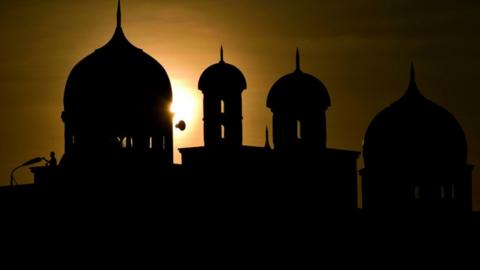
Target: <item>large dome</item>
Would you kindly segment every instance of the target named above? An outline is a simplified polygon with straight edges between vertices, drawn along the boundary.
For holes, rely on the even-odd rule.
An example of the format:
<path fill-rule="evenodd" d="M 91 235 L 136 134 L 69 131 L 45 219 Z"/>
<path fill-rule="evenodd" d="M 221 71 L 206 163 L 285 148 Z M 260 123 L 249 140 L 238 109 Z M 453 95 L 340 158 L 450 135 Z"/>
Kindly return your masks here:
<path fill-rule="evenodd" d="M 244 91 L 247 87 L 246 80 L 243 74 L 238 68 L 233 65 L 226 63 L 223 58 L 223 48 L 221 48 L 221 53 L 220 62 L 210 66 L 201 74 L 198 85 L 198 88 L 204 92 L 205 91 L 213 90 L 216 91 L 223 91 L 226 89 L 234 89 L 240 91 Z"/>
<path fill-rule="evenodd" d="M 153 58 L 134 46 L 128 41 L 123 33 L 122 28 L 118 25 L 112 39 L 104 46 L 88 56 L 77 64 L 73 69 L 67 81 L 64 98 L 65 116 L 77 125 L 109 126 L 121 129 L 140 125 L 145 126 L 152 122 L 152 118 L 158 118 L 159 112 L 168 110 L 172 99 L 172 92 L 169 78 L 163 67 Z"/>
<path fill-rule="evenodd" d="M 467 144 L 463 130 L 452 114 L 445 109 L 426 98 L 421 94 L 416 85 L 412 68 L 412 78 L 407 92 L 398 100 L 378 114 L 371 123 L 364 138 L 363 153 L 366 167 L 386 167 L 397 166 L 401 167 L 405 165 L 424 167 L 428 166 L 457 165 L 465 164 L 467 157 Z"/>
<path fill-rule="evenodd" d="M 267 105 L 272 111 L 281 110 L 290 110 L 300 112 L 305 110 L 309 111 L 313 108 L 318 108 L 324 110 L 331 105 L 330 97 L 328 91 L 324 85 L 320 80 L 313 76 L 300 70 L 299 61 L 299 55 L 297 50 L 297 67 L 295 71 L 280 78 L 272 87 L 267 98 Z"/>

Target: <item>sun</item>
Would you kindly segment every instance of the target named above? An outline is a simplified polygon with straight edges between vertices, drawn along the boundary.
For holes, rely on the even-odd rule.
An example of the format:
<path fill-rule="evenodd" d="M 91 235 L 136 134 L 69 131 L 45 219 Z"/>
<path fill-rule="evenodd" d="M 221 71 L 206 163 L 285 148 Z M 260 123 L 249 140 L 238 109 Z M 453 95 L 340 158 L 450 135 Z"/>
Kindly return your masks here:
<path fill-rule="evenodd" d="M 170 110 L 174 115 L 173 120 L 173 124 L 176 125 L 179 121 L 183 120 L 187 125 L 187 129 L 195 121 L 195 117 L 197 113 L 197 103 L 195 99 L 195 94 L 193 90 L 187 87 L 185 83 L 179 80 L 172 80 L 173 96 L 173 100 L 171 105 Z M 175 128 L 175 132 L 179 132 L 179 130 Z"/>
<path fill-rule="evenodd" d="M 184 147 L 189 147 L 201 144 L 202 142 L 202 129 L 201 124 L 202 120 L 202 93 L 191 86 L 184 80 L 173 79 L 171 81 L 172 86 L 173 100 L 169 110 L 173 113 L 173 122 L 174 148 L 177 149 Z M 181 156 L 179 151 L 174 151 L 174 160 L 177 164 L 181 162 Z M 186 124 L 186 129 L 183 131 L 175 127 L 182 119 Z"/>

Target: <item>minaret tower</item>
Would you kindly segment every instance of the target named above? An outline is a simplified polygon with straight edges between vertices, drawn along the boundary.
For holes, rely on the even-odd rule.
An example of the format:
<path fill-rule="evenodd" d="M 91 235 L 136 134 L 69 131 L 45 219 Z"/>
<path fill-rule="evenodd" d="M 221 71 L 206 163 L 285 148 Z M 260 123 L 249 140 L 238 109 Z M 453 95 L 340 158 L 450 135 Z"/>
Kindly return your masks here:
<path fill-rule="evenodd" d="M 224 59 L 223 45 L 220 49 L 220 61 L 206 69 L 200 77 L 198 87 L 204 93 L 204 141 L 206 147 L 211 148 L 224 146 L 229 147 L 240 147 L 242 144 L 242 99 L 241 94 L 246 88 L 246 82 L 245 78 L 240 70 L 234 66 L 225 62 Z"/>
<path fill-rule="evenodd" d="M 330 98 L 327 90 L 323 83 L 315 77 L 302 71 L 300 67 L 300 56 L 298 48 L 296 54 L 296 68 L 293 72 L 282 77 L 273 85 L 269 93 L 267 101 L 267 105 L 271 110 L 273 114 L 273 142 L 275 150 L 283 152 L 300 151 L 320 151 L 326 148 L 326 111 L 330 105 Z"/>

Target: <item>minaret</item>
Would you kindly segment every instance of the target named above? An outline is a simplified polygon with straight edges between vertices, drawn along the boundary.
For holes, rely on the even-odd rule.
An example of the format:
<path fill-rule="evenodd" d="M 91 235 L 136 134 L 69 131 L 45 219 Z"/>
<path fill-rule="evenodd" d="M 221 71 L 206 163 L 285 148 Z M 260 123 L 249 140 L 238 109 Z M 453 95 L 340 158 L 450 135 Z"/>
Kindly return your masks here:
<path fill-rule="evenodd" d="M 203 92 L 204 98 L 204 137 L 205 147 L 214 148 L 221 146 L 238 147 L 242 146 L 242 103 L 241 94 L 246 88 L 246 82 L 245 78 L 240 70 L 234 66 L 225 62 L 223 46 L 220 47 L 220 61 L 206 69 L 201 75 L 198 88 Z"/>
<path fill-rule="evenodd" d="M 326 111 L 330 105 L 330 98 L 327 90 L 321 81 L 309 74 L 302 71 L 300 65 L 300 53 L 297 47 L 295 61 L 295 69 L 293 72 L 281 77 L 272 87 L 267 98 L 267 105 L 271 110 L 273 114 L 272 124 L 273 132 L 273 145 L 276 151 L 286 152 L 299 151 L 308 151 L 319 152 L 326 148 Z"/>

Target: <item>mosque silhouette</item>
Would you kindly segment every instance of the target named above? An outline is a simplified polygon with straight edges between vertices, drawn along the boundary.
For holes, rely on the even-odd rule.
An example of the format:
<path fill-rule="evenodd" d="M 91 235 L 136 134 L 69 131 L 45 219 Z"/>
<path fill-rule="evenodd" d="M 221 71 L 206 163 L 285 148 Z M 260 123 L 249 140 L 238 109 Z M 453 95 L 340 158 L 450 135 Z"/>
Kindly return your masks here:
<path fill-rule="evenodd" d="M 423 96 L 416 85 L 414 69 L 412 64 L 409 85 L 404 95 L 377 115 L 368 128 L 363 143 L 364 168 L 358 171 L 357 166 L 359 152 L 327 148 L 326 112 L 332 103 L 326 87 L 319 79 L 301 70 L 299 50 L 296 54 L 296 69 L 273 84 L 265 104 L 272 111 L 273 145 L 269 141 L 267 129 L 265 147 L 245 146 L 242 140 L 242 92 L 247 89 L 247 82 L 241 71 L 233 65 L 226 62 L 222 47 L 219 61 L 206 69 L 199 79 L 198 88 L 203 94 L 204 146 L 178 149 L 182 156 L 182 165 L 173 164 L 173 128 L 185 129 L 185 122 L 173 123 L 173 115 L 169 109 L 172 99 L 172 88 L 166 71 L 156 60 L 129 42 L 122 31 L 120 1 L 117 12 L 117 26 L 110 41 L 79 62 L 72 70 L 66 84 L 64 99 L 64 110 L 61 116 L 65 126 L 65 153 L 58 165 L 54 161 L 44 167 L 33 167 L 34 184 L 3 187 L 0 193 L 4 196 L 23 194 L 73 194 L 90 197 L 117 196 L 121 198 L 149 196 L 173 199 L 176 207 L 189 207 L 198 208 L 215 205 L 218 209 L 254 209 L 271 213 L 309 214 L 314 213 L 344 217 L 369 215 L 450 216 L 469 216 L 472 211 L 472 165 L 467 164 L 467 142 L 461 126 L 448 111 Z M 358 208 L 358 194 L 362 194 L 363 209 Z"/>

